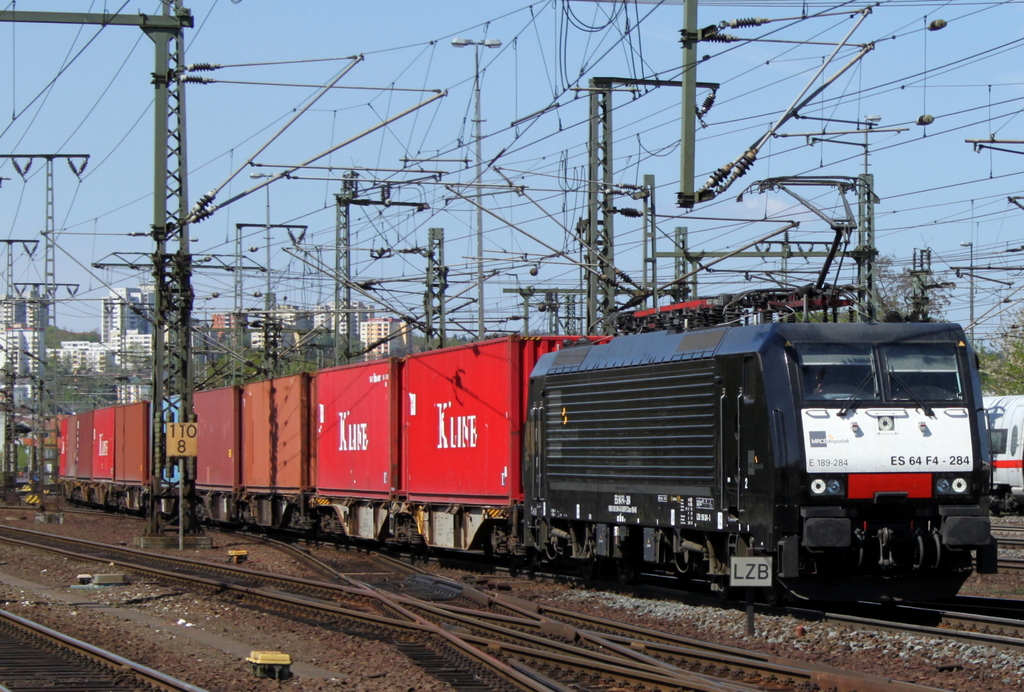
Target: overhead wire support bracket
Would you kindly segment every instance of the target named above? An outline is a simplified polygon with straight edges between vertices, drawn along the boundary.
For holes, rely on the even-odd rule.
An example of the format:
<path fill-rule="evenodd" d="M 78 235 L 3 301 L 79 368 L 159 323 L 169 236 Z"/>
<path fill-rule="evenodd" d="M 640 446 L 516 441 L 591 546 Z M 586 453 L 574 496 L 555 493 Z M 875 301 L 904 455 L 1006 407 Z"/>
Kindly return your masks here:
<path fill-rule="evenodd" d="M 189 213 L 187 221 L 193 224 L 206 219 L 218 210 L 267 186 L 279 179 L 287 177 L 296 170 L 313 163 L 350 144 L 394 122 L 447 95 L 447 90 L 434 95 L 403 111 L 387 118 L 358 134 L 324 151 L 289 169 L 272 175 L 258 184 L 218 204 L 213 204 L 215 197 L 244 167 L 249 165 L 255 157 L 269 146 L 269 141 L 255 154 L 218 187 L 202 196 Z M 337 80 L 355 65 L 358 60 L 344 70 Z M 303 112 L 311 106 L 311 102 Z M 289 123 L 294 122 L 294 117 Z"/>
<path fill-rule="evenodd" d="M 98 269 L 106 269 L 117 268 L 135 270 L 153 270 L 152 255 L 145 253 L 114 252 L 109 254 L 99 261 L 92 263 L 92 267 Z M 226 257 L 235 260 L 233 255 L 207 254 L 193 257 L 193 270 L 204 269 L 215 269 L 233 272 L 237 270 L 248 271 L 266 271 L 262 266 L 255 264 L 248 266 L 239 266 L 225 262 Z M 112 262 L 110 258 L 117 260 Z"/>
<path fill-rule="evenodd" d="M 814 73 L 799 94 L 773 125 L 737 158 L 713 172 L 702 188 L 691 194 L 686 187 L 692 185 L 693 165 L 693 132 L 687 134 L 687 128 L 684 122 L 683 141 L 689 145 L 683 147 L 683 167 L 681 184 L 683 188 L 678 197 L 678 205 L 689 209 L 699 202 L 710 201 L 724 192 L 753 166 L 764 144 L 775 135 L 784 124 L 798 115 L 800 110 L 826 89 L 874 48 L 874 43 L 860 45 L 860 50 L 844 65 L 817 86 L 813 86 L 844 47 L 858 46 L 847 42 L 871 13 L 871 7 L 865 7 L 857 13 L 860 17 L 842 40 Z M 695 44 L 691 41 L 684 41 L 684 53 L 689 61 L 684 60 L 684 68 L 695 69 Z M 687 108 L 684 104 L 683 119 L 687 117 Z M 684 98 L 684 103 L 693 105 Z"/>
<path fill-rule="evenodd" d="M 986 139 L 965 139 L 965 142 L 973 145 L 974 151 L 979 153 L 986 149 L 1005 153 L 1024 154 L 1024 151 L 1015 150 L 992 146 L 996 144 L 1011 145 L 1024 145 L 1024 140 L 1004 140 L 992 138 Z"/>

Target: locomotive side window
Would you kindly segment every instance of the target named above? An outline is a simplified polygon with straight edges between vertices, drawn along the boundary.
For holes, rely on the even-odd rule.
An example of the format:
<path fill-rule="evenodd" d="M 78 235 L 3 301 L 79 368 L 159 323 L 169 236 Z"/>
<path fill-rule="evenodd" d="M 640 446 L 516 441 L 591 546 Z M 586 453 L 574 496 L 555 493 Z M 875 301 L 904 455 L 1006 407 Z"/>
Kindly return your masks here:
<path fill-rule="evenodd" d="M 962 401 L 964 397 L 962 384 L 954 345 L 946 343 L 907 343 L 883 345 L 881 351 L 885 357 L 887 380 L 892 400 L 913 400 L 917 398 L 930 401 Z"/>
<path fill-rule="evenodd" d="M 1015 424 L 1012 429 L 1010 444 L 1011 454 L 1016 456 L 1019 441 L 1018 428 Z"/>
<path fill-rule="evenodd" d="M 798 345 L 799 367 L 804 399 L 810 401 L 848 400 L 852 398 L 878 399 L 878 383 L 874 368 L 871 346 L 867 344 L 804 343 Z"/>

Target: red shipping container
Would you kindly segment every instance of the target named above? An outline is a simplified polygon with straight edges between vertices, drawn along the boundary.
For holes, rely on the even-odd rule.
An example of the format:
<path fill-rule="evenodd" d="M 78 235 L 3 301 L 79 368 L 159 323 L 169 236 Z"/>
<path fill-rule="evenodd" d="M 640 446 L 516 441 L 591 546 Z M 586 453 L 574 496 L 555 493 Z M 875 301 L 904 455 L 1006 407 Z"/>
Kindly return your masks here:
<path fill-rule="evenodd" d="M 92 450 L 93 458 L 91 476 L 92 480 L 113 480 L 115 433 L 116 423 L 115 408 L 96 409 L 93 413 L 93 446 Z"/>
<path fill-rule="evenodd" d="M 93 456 L 93 430 L 94 412 L 90 411 L 76 415 L 78 420 L 77 433 L 75 478 L 87 480 L 92 478 Z"/>
<path fill-rule="evenodd" d="M 392 358 L 320 371 L 317 377 L 316 439 L 317 443 L 316 484 L 319 494 L 368 498 L 389 498 L 399 481 L 400 396 L 399 361 Z"/>
<path fill-rule="evenodd" d="M 196 487 L 205 488 L 235 489 L 241 485 L 241 388 L 229 387 L 213 390 L 196 392 L 194 396 L 194 408 L 198 424 L 197 444 L 198 448 Z"/>
<path fill-rule="evenodd" d="M 66 467 L 62 477 L 73 479 L 77 477 L 78 463 L 78 454 L 79 428 L 81 424 L 81 415 L 72 415 L 67 420 L 67 435 L 65 445 Z"/>
<path fill-rule="evenodd" d="M 307 373 L 246 385 L 243 390 L 242 403 L 242 485 L 249 490 L 297 491 L 310 486 L 310 448 L 309 439 L 311 410 L 309 404 L 310 378 Z"/>
<path fill-rule="evenodd" d="M 510 337 L 413 355 L 406 359 L 402 372 L 403 488 L 410 500 L 478 504 L 506 503 L 523 499 L 520 471 L 521 438 L 530 372 L 541 355 L 558 349 L 564 339 L 560 337 L 519 338 Z"/>
<path fill-rule="evenodd" d="M 150 434 L 151 426 L 149 402 L 142 402 L 115 407 L 114 466 L 114 477 L 117 482 L 134 485 L 146 483 L 150 480 Z"/>
<path fill-rule="evenodd" d="M 60 478 L 66 478 L 68 475 L 68 448 L 67 444 L 68 438 L 68 431 L 74 418 L 73 416 L 67 417 L 60 420 L 60 435 L 58 465 L 58 474 Z"/>

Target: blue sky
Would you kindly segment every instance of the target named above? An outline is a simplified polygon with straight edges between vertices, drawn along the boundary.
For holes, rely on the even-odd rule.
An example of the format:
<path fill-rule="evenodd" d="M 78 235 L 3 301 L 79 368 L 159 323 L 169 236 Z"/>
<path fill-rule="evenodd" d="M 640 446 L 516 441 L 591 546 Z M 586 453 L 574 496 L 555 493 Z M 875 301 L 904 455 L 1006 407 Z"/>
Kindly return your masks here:
<path fill-rule="evenodd" d="M 348 167 L 360 167 L 362 195 L 379 200 L 386 180 L 394 201 L 425 203 L 429 208 L 358 206 L 353 215 L 353 265 L 359 281 L 375 281 L 379 313 L 421 314 L 424 258 L 411 250 L 425 245 L 428 228 L 444 227 L 455 313 L 450 331 L 475 330 L 476 217 L 473 197 L 473 48 L 453 48 L 452 38 L 499 39 L 501 48 L 481 48 L 484 174 L 486 299 L 489 330 L 519 329 L 520 297 L 504 291 L 529 287 L 576 288 L 580 274 L 572 231 L 586 204 L 587 92 L 590 77 L 680 78 L 681 3 L 541 2 L 269 2 L 265 0 L 195 0 L 186 61 L 230 66 L 192 74 L 217 81 L 187 86 L 190 200 L 220 187 L 217 204 L 261 182 L 251 176 L 307 161 L 429 99 L 435 100 L 315 161 L 336 170 L 307 169 L 227 205 L 190 229 L 197 256 L 233 253 L 236 224 L 265 224 L 285 224 L 309 226 L 299 251 L 282 230 L 271 233 L 271 287 L 280 299 L 303 307 L 330 300 L 334 282 L 308 263 L 333 266 L 336 180 Z M 762 179 L 781 176 L 855 176 L 864 171 L 862 135 L 834 136 L 840 143 L 809 144 L 803 133 L 856 129 L 866 116 L 879 115 L 881 132 L 870 136 L 870 170 L 875 176 L 878 249 L 906 267 L 915 248 L 931 248 L 936 280 L 956 282 L 948 315 L 967 323 L 970 282 L 948 269 L 970 263 L 986 266 L 1020 267 L 1024 211 L 1007 200 L 1024 192 L 1020 153 L 974 150 L 966 139 L 1022 139 L 1024 4 L 1015 2 L 893 0 L 876 4 L 849 41 L 875 46 L 790 121 L 765 143 L 753 168 L 718 198 L 685 213 L 674 205 L 679 183 L 680 90 L 668 87 L 614 93 L 614 180 L 629 185 L 655 175 L 662 250 L 678 225 L 688 227 L 693 250 L 729 251 L 798 219 L 793 242 L 830 240 L 828 227 L 782 192 L 738 194 Z M 152 221 L 152 43 L 137 28 L 1 24 L 0 32 L 0 154 L 90 154 L 81 182 L 61 160 L 54 165 L 58 281 L 81 284 L 76 299 L 58 305 L 58 324 L 75 329 L 95 329 L 106 286 L 137 285 L 139 273 L 90 268 L 114 251 L 149 253 L 150 240 L 127 235 L 147 231 Z M 701 43 L 697 79 L 722 85 L 697 135 L 697 185 L 760 139 L 811 80 L 868 3 L 703 1 L 700 5 L 701 27 L 751 16 L 776 20 L 763 26 L 724 31 L 759 42 Z M 9 161 L 0 163 L 0 238 L 37 238 L 45 223 L 44 168 L 37 160 L 24 181 Z M 997 334 L 1024 294 L 1021 270 L 976 270 L 975 311 L 979 338 Z M 777 265 L 736 259 L 699 278 L 702 295 L 762 286 Z M 197 316 L 232 308 L 233 279 L 227 272 L 202 270 L 195 276 Z M 18 10 L 158 13 L 158 2 L 20 0 Z M 642 273 L 640 220 L 617 216 L 615 265 L 637 281 Z M 15 282 L 41 281 L 43 261 L 15 254 Z M 250 264 L 266 264 L 264 230 L 252 227 L 243 240 Z M 254 273 L 245 279 L 245 307 L 261 308 L 267 279 Z M 806 192 L 821 209 L 838 211 L 836 193 L 817 188 Z M 822 71 L 827 78 L 849 63 L 859 47 L 847 46 Z M 311 106 L 315 94 L 360 54 L 363 59 Z M 671 260 L 660 260 L 659 279 L 671 275 Z M 850 282 L 849 263 L 832 281 Z M 936 119 L 925 128 L 915 123 L 924 113 Z M 948 24 L 939 31 L 926 29 L 937 18 Z M 273 135 L 309 106 L 279 137 Z M 626 196 L 620 206 L 640 206 Z"/>

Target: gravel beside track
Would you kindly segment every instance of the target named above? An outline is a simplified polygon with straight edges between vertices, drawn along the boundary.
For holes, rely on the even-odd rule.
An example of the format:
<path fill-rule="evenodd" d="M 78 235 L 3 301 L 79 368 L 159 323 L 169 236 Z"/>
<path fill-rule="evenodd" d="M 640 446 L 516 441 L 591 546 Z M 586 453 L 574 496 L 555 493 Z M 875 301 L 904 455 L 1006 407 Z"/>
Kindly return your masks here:
<path fill-rule="evenodd" d="M 387 690 L 447 692 L 453 688 L 426 675 L 391 646 L 345 634 L 329 632 L 232 604 L 227 600 L 181 593 L 178 589 L 137 580 L 128 586 L 93 589 L 70 589 L 78 574 L 108 571 L 101 565 L 4 545 L 0 549 L 0 573 L 53 590 L 49 591 L 0 584 L 0 607 L 213 692 L 258 692 L 277 690 L 373 692 Z M 0 523 L 102 542 L 130 544 L 144 525 L 130 518 L 67 514 L 63 525 L 33 523 L 33 512 L 0 508 Z M 256 539 L 214 533 L 214 551 L 184 551 L 190 557 L 226 562 L 228 549 L 243 548 L 249 551 L 247 567 L 310 577 L 308 571 Z M 293 665 L 295 677 L 281 683 L 253 677 L 244 658 L 252 650 L 276 650 L 291 654 L 293 660 L 332 677 L 306 677 Z M 126 614 L 67 604 L 60 597 L 113 606 L 152 617 L 155 621 L 128 619 Z M 212 635 L 219 646 L 240 651 L 236 656 L 194 639 L 193 629 Z"/>
<path fill-rule="evenodd" d="M 0 607 L 212 691 L 251 692 L 270 690 L 442 691 L 452 688 L 428 676 L 390 646 L 348 635 L 328 632 L 234 605 L 229 600 L 184 594 L 175 589 L 142 581 L 121 588 L 70 590 L 78 573 L 104 572 L 101 565 L 5 546 L 0 547 L 0 574 L 46 586 L 47 590 L 0 584 Z M 595 590 L 503 579 L 499 582 L 519 598 L 616 619 L 686 636 L 847 669 L 859 670 L 947 690 L 979 691 L 1024 689 L 1024 657 L 991 648 L 795 620 L 787 616 L 757 615 L 755 637 L 747 638 L 744 611 L 698 607 L 662 600 L 641 599 Z M 35 524 L 32 509 L 0 507 L 0 523 L 102 542 L 130 544 L 143 528 L 139 521 L 116 516 L 65 514 L 65 524 Z M 279 551 L 252 537 L 213 532 L 213 551 L 185 551 L 185 556 L 226 562 L 228 549 L 244 548 L 250 552 L 246 567 L 320 579 Z M 220 649 L 273 649 L 292 654 L 296 677 L 282 683 L 254 678 L 241 656 Z M 962 593 L 1014 598 L 1024 592 L 1024 576 L 1002 574 L 973 576 Z M 312 552 L 336 562 L 346 555 L 345 551 L 319 547 Z M 111 612 L 67 601 L 109 604 L 123 610 Z M 192 637 L 197 630 L 220 641 L 212 646 Z M 461 581 L 463 573 L 438 569 L 444 576 Z M 352 572 L 365 567 L 361 556 Z"/>

